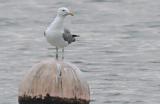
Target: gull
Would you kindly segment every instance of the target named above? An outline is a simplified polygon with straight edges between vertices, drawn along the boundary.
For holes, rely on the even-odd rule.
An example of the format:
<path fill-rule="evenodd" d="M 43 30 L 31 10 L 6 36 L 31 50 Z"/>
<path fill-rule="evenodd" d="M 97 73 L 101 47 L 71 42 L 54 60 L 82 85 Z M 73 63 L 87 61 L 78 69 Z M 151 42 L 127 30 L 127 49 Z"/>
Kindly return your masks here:
<path fill-rule="evenodd" d="M 48 42 L 49 43 L 53 46 L 57 47 L 56 48 L 56 58 L 58 61 L 58 49 L 62 49 L 62 59 L 64 59 L 64 47 L 66 47 L 73 42 L 77 41 L 76 40 L 75 37 L 79 37 L 78 35 L 72 34 L 71 33 L 68 29 L 64 28 L 63 24 L 64 22 L 65 17 L 67 17 L 69 15 L 73 16 L 73 14 L 69 9 L 65 7 L 62 7 L 58 9 L 56 18 L 54 20 L 47 28 L 44 33 L 44 35 L 46 38 Z"/>

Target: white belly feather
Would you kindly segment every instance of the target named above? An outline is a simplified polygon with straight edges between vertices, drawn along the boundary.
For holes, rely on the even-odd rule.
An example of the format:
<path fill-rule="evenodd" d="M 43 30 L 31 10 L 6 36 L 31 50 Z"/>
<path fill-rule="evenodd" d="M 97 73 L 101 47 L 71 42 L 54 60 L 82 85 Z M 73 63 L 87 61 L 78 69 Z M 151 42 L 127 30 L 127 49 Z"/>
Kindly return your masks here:
<path fill-rule="evenodd" d="M 67 46 L 68 45 L 68 41 L 67 43 L 63 38 L 63 34 L 59 32 L 53 32 L 51 33 L 47 33 L 46 38 L 47 36 L 47 41 L 52 45 L 59 48 L 63 48 Z"/>

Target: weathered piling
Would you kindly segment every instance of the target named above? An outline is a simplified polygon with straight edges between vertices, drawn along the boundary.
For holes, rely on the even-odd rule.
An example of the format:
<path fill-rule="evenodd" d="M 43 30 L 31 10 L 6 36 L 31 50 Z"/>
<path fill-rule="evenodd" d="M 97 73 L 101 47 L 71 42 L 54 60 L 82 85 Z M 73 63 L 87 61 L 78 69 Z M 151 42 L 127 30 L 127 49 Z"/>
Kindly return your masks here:
<path fill-rule="evenodd" d="M 58 61 L 50 59 L 48 60 L 43 61 L 32 67 L 31 71 L 26 75 L 20 84 L 19 90 L 18 99 L 19 104 L 89 104 L 90 100 L 90 93 L 89 86 L 86 81 L 83 77 L 81 71 L 74 65 L 68 62 Z"/>

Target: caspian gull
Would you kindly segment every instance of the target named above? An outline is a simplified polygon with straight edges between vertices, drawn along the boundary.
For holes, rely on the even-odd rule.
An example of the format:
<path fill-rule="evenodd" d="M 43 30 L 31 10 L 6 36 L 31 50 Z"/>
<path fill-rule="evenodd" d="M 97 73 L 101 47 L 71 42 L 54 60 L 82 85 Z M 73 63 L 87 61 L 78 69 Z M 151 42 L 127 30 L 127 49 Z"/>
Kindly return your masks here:
<path fill-rule="evenodd" d="M 78 35 L 71 34 L 71 32 L 67 29 L 64 28 L 63 24 L 65 17 L 69 15 L 73 16 L 73 13 L 67 8 L 63 7 L 58 9 L 56 18 L 54 20 L 45 31 L 44 34 L 47 39 L 48 42 L 52 45 L 56 47 L 56 59 L 58 59 L 58 49 L 61 48 L 62 50 L 62 60 L 64 57 L 64 47 L 65 47 L 72 43 L 73 42 L 75 42 L 75 37 L 78 37 Z"/>

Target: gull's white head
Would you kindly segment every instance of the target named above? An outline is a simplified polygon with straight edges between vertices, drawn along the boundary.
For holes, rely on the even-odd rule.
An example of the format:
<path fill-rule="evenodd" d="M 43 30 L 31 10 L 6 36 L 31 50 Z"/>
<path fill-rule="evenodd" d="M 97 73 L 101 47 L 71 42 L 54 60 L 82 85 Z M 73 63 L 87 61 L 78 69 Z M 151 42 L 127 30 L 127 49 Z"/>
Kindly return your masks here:
<path fill-rule="evenodd" d="M 65 16 L 69 15 L 73 16 L 73 14 L 69 9 L 65 7 L 62 7 L 58 9 L 57 14 L 59 16 L 65 17 Z"/>

